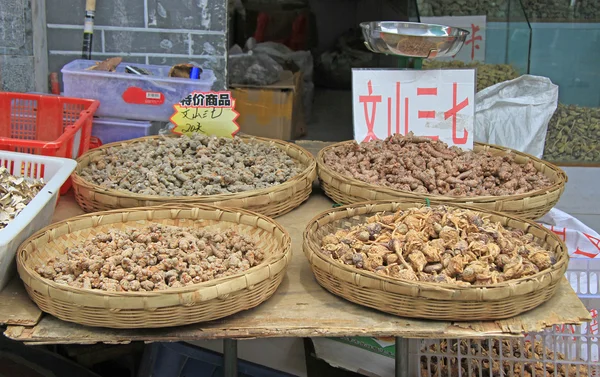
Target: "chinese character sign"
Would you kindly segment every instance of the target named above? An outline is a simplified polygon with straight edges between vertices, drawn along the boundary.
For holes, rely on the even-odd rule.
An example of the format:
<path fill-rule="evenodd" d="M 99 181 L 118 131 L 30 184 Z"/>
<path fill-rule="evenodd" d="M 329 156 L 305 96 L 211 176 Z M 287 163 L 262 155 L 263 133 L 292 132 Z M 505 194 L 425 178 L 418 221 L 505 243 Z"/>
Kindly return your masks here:
<path fill-rule="evenodd" d="M 421 17 L 421 22 L 426 23 L 444 25 L 464 29 L 470 32 L 462 48 L 454 57 L 444 58 L 438 60 L 459 60 L 468 63 L 476 61 L 485 62 L 486 24 L 486 15 L 482 16 L 458 16 L 436 17 Z"/>
<path fill-rule="evenodd" d="M 473 149 L 473 136 L 475 84 L 475 69 L 447 70 L 405 70 L 353 69 L 353 115 L 355 140 L 359 142 L 382 139 L 397 133 L 405 135 L 411 131 L 415 134 L 441 140 L 451 145 L 455 145 L 465 149 Z"/>
<path fill-rule="evenodd" d="M 208 135 L 232 138 L 239 130 L 239 126 L 236 121 L 239 115 L 235 110 L 235 101 L 230 92 L 193 92 L 174 106 L 175 111 L 170 120 L 175 126 L 173 133 L 182 134 L 202 133 Z"/>

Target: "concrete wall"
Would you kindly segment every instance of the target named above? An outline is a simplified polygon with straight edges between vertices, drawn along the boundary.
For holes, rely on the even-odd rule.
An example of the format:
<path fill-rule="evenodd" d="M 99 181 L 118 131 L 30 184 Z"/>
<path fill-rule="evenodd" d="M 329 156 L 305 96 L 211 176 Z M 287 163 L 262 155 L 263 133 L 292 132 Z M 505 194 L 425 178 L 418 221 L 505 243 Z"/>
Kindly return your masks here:
<path fill-rule="evenodd" d="M 0 0 L 0 90 L 11 91 L 30 91 L 34 90 L 34 64 L 32 34 L 31 9 L 31 2 L 28 0 Z"/>
<path fill-rule="evenodd" d="M 170 65 L 193 61 L 208 69 L 213 69 L 218 76 L 214 89 L 221 90 L 226 86 L 227 1 L 199 0 L 103 0 L 97 2 L 94 32 L 92 59 L 101 60 L 114 56 L 122 56 L 125 63 Z M 67 62 L 81 57 L 83 23 L 85 0 L 46 0 L 46 8 L 49 72 L 58 72 Z M 10 2 L 16 0 L 0 0 L 0 3 Z"/>

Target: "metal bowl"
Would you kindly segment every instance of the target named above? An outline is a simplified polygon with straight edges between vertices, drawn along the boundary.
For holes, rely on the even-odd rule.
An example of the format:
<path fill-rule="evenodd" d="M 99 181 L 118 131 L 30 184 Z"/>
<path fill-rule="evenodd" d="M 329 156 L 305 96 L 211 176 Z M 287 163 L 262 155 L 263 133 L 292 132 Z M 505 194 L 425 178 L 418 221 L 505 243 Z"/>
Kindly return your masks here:
<path fill-rule="evenodd" d="M 458 28 L 440 25 L 406 22 L 382 21 L 364 22 L 360 24 L 365 40 L 366 46 L 371 52 L 423 58 L 450 57 L 456 55 L 463 46 L 469 31 Z"/>

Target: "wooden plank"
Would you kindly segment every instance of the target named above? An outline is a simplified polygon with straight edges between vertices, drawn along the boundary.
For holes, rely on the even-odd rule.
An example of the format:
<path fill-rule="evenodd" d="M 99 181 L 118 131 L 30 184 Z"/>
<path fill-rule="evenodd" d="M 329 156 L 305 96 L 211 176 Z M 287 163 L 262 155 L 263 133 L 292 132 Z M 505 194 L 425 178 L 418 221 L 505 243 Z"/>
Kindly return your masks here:
<path fill-rule="evenodd" d="M 566 323 L 578 324 L 591 319 L 589 313 L 573 291 L 566 279 L 561 283 L 557 294 L 547 303 L 527 313 L 508 320 L 485 322 L 446 322 L 407 319 L 389 315 L 351 303 L 331 294 L 318 285 L 302 251 L 302 234 L 307 223 L 319 212 L 330 209 L 334 203 L 318 191 L 301 207 L 287 215 L 277 219 L 290 233 L 293 243 L 293 257 L 283 282 L 273 297 L 258 307 L 224 319 L 202 324 L 163 329 L 118 330 L 86 327 L 61 321 L 46 314 L 35 327 L 9 326 L 5 333 L 11 339 L 38 344 L 71 343 L 127 343 L 131 341 L 190 341 L 204 339 L 233 338 L 346 336 L 368 335 L 373 336 L 400 336 L 414 338 L 438 338 L 443 337 L 474 338 L 490 336 L 514 336 L 523 332 L 539 331 L 546 327 Z M 60 209 L 56 212 L 55 221 L 82 211 L 74 206 L 72 196 L 61 197 Z"/>
<path fill-rule="evenodd" d="M 18 277 L 14 277 L 9 283 L 0 293 L 0 324 L 17 325 L 32 326 L 37 324 L 42 315 L 42 313 L 36 305 L 29 299 L 22 283 Z"/>
<path fill-rule="evenodd" d="M 32 14 L 33 53 L 34 59 L 34 86 L 36 92 L 49 93 L 49 88 L 48 81 L 49 77 L 48 68 L 48 51 L 47 44 L 46 21 L 46 11 L 45 0 L 31 0 Z"/>

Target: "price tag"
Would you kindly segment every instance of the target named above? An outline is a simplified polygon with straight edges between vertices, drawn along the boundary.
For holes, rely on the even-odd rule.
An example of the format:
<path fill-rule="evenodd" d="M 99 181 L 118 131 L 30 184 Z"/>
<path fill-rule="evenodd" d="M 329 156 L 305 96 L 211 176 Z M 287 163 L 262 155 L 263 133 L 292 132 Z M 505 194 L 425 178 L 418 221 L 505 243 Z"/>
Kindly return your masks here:
<path fill-rule="evenodd" d="M 481 16 L 457 16 L 435 17 L 421 17 L 420 20 L 424 23 L 443 25 L 464 29 L 470 32 L 462 49 L 453 57 L 443 58 L 439 58 L 439 60 L 459 60 L 468 63 L 476 61 L 485 62 L 486 27 L 486 15 Z"/>
<path fill-rule="evenodd" d="M 222 91 L 224 92 L 193 92 L 174 106 L 175 112 L 170 119 L 175 126 L 173 132 L 177 134 L 184 134 L 189 135 L 193 133 L 201 133 L 206 135 L 233 138 L 238 132 L 240 128 L 236 121 L 240 114 L 235 111 L 235 101 L 230 92 Z"/>
<path fill-rule="evenodd" d="M 475 69 L 445 70 L 392 70 L 370 69 L 353 69 L 353 115 L 355 140 L 359 142 L 381 139 L 397 133 L 405 135 L 412 131 L 415 135 L 430 137 L 466 149 L 473 149 L 473 136 L 475 84 Z"/>

